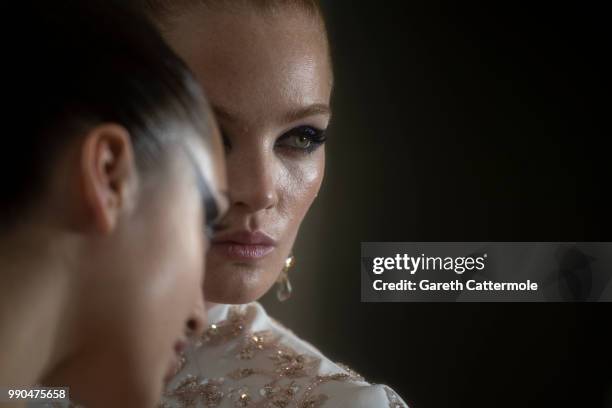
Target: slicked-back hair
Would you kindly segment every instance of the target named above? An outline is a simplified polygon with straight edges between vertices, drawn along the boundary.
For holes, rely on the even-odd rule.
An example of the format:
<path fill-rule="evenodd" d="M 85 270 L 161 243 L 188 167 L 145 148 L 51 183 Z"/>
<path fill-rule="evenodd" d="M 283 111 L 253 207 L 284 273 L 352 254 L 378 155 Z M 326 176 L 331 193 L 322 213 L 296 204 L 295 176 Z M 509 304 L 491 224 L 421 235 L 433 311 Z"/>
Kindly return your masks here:
<path fill-rule="evenodd" d="M 0 229 L 12 223 L 31 204 L 37 201 L 49 174 L 53 172 L 54 159 L 59 148 L 72 138 L 86 133 L 87 129 L 102 123 L 116 123 L 126 128 L 130 135 L 138 168 L 144 172 L 158 166 L 168 145 L 180 135 L 170 133 L 171 125 L 186 124 L 207 139 L 209 130 L 206 102 L 199 86 L 182 61 L 170 50 L 157 31 L 142 14 L 114 0 L 65 0 L 58 2 L 31 0 L 12 6 L 11 17 L 21 25 L 13 31 L 14 38 L 6 41 L 10 45 L 3 49 L 3 60 L 8 71 L 4 76 L 5 84 L 6 118 L 17 132 L 4 133 L 5 160 L 0 161 L 0 176 L 3 182 L 0 188 Z"/>

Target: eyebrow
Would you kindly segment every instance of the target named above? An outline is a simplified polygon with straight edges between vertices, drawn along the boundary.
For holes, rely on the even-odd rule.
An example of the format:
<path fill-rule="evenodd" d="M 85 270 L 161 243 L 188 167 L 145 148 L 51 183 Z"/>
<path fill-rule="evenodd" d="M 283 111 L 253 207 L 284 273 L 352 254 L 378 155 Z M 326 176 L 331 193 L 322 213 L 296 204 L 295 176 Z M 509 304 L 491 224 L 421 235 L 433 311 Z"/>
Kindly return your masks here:
<path fill-rule="evenodd" d="M 236 117 L 232 114 L 226 109 L 222 107 L 216 105 L 212 105 L 211 108 L 215 116 L 219 118 L 222 118 L 228 121 L 237 121 Z"/>
<path fill-rule="evenodd" d="M 292 122 L 297 121 L 304 118 L 317 115 L 327 115 L 331 116 L 331 110 L 329 106 L 325 104 L 314 104 L 308 106 L 304 108 L 300 108 L 290 111 L 285 114 L 284 118 L 286 122 Z"/>
<path fill-rule="evenodd" d="M 290 110 L 285 113 L 282 118 L 283 123 L 294 122 L 311 116 L 320 115 L 327 115 L 331 116 L 332 112 L 330 106 L 326 104 L 313 104 L 308 106 Z M 225 108 L 217 105 L 213 105 L 212 109 L 215 115 L 216 116 L 230 122 L 240 122 L 237 116 Z"/>

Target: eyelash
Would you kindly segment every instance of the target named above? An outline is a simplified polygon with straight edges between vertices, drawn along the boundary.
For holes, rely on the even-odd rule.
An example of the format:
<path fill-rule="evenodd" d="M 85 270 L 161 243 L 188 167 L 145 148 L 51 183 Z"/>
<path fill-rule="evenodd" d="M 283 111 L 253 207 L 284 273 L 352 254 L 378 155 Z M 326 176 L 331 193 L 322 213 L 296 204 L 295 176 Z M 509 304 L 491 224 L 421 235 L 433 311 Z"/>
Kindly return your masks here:
<path fill-rule="evenodd" d="M 325 130 L 320 129 L 310 126 L 299 126 L 288 131 L 279 137 L 275 144 L 275 147 L 290 149 L 302 153 L 312 153 L 327 141 Z M 282 142 L 290 139 L 292 137 L 305 138 L 308 143 L 307 147 L 301 147 L 281 144 Z M 231 143 L 226 133 L 221 131 L 224 145 L 228 152 L 231 148 Z"/>
<path fill-rule="evenodd" d="M 306 153 L 311 153 L 318 149 L 322 145 L 326 142 L 327 138 L 324 130 L 309 126 L 300 126 L 290 130 L 284 134 L 280 136 L 276 143 L 276 147 L 284 147 Z M 302 139 L 308 143 L 306 147 L 305 147 L 283 145 L 279 143 L 288 139 L 295 137 Z"/>

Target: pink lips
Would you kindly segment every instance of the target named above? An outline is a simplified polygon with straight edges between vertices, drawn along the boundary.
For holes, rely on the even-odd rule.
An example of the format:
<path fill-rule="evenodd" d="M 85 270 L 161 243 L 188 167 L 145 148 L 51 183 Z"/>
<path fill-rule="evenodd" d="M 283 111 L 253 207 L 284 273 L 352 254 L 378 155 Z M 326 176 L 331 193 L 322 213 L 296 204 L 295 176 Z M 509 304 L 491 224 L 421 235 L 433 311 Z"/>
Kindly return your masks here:
<path fill-rule="evenodd" d="M 228 258 L 245 261 L 261 259 L 273 251 L 276 245 L 275 241 L 263 232 L 257 231 L 253 232 L 247 231 L 237 231 L 239 232 L 221 234 L 213 240 L 212 250 L 217 251 Z"/>

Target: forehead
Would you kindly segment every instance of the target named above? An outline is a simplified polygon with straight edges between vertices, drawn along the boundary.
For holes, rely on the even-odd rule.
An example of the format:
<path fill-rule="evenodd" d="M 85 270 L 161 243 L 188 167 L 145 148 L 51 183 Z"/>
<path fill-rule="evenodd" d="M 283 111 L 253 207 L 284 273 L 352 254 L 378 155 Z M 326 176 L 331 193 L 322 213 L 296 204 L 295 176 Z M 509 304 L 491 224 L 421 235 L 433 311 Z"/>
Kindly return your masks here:
<path fill-rule="evenodd" d="M 332 76 L 326 35 L 322 23 L 318 18 L 298 9 L 279 10 L 274 13 L 265 13 L 252 10 L 213 10 L 203 7 L 177 18 L 173 28 L 168 34 L 168 39 L 178 52 L 187 62 L 205 88 L 207 94 L 212 103 L 255 118 L 265 116 L 275 111 L 315 104 L 329 104 L 332 85 Z"/>

